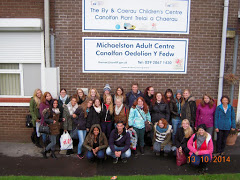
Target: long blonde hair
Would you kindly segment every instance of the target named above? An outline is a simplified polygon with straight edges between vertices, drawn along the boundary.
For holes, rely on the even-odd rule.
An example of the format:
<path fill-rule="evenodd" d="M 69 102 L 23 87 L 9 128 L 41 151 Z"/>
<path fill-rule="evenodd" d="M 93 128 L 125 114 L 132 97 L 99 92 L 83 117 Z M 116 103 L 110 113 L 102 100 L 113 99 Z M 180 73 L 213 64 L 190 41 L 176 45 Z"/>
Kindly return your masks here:
<path fill-rule="evenodd" d="M 43 95 L 41 90 L 39 89 L 35 89 L 34 93 L 33 94 L 33 98 L 37 106 L 37 108 L 39 108 L 41 101 L 41 99 Z M 39 99 L 37 96 L 37 92 L 40 91 L 41 91 L 41 96 Z"/>
<path fill-rule="evenodd" d="M 193 133 L 193 131 L 190 125 L 190 123 L 188 119 L 186 119 L 182 120 L 182 123 L 185 122 L 190 126 L 186 129 L 184 129 L 185 138 L 189 138 Z"/>
<path fill-rule="evenodd" d="M 96 88 L 92 88 L 89 90 L 88 97 L 88 98 L 92 98 L 91 93 L 92 90 L 94 90 L 96 94 L 95 100 L 96 98 L 100 99 L 100 96 Z"/>
<path fill-rule="evenodd" d="M 84 113 L 84 117 L 86 118 L 87 116 L 87 111 L 86 111 L 88 107 L 87 108 L 89 101 L 92 101 L 93 103 L 93 100 L 89 98 L 88 98 L 80 105 L 78 106 L 83 109 Z"/>
<path fill-rule="evenodd" d="M 108 108 L 111 115 L 113 114 L 113 103 L 112 96 L 109 94 L 107 94 L 104 99 L 104 104 L 106 104 L 106 101 L 107 97 L 110 97 L 111 101 L 110 100 L 109 108 Z"/>

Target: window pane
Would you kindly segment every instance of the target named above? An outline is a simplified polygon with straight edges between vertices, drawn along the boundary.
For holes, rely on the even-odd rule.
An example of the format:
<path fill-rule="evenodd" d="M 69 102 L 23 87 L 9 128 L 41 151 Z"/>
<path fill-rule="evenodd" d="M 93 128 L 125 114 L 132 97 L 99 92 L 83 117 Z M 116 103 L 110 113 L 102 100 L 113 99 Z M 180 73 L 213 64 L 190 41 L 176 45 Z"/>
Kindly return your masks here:
<path fill-rule="evenodd" d="M 20 80 L 20 74 L 7 74 L 3 73 L 5 74 L 0 74 L 0 95 L 21 95 Z"/>
<path fill-rule="evenodd" d="M 23 64 L 23 82 L 24 92 L 24 96 L 32 96 L 33 94 L 35 89 L 40 88 L 41 90 L 41 64 Z"/>
<path fill-rule="evenodd" d="M 14 64 L 10 63 L 12 64 L 8 63 L 10 64 L 6 63 L 0 63 L 0 69 L 19 69 L 19 64 Z"/>

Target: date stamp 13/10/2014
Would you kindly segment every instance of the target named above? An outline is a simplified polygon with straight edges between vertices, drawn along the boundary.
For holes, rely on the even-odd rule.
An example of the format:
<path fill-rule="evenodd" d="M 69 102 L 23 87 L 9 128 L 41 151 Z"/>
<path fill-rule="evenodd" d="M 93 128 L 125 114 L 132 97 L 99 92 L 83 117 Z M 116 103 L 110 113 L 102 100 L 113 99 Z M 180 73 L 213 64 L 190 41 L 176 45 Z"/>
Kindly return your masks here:
<path fill-rule="evenodd" d="M 211 161 L 208 156 L 203 157 L 205 156 L 201 156 L 200 161 L 200 162 L 207 163 L 210 161 L 213 163 L 230 163 L 231 161 L 231 160 L 230 156 L 213 156 Z M 189 161 L 187 162 L 193 162 L 193 163 L 197 161 L 195 157 L 193 156 L 190 157 L 190 155 L 187 160 Z"/>

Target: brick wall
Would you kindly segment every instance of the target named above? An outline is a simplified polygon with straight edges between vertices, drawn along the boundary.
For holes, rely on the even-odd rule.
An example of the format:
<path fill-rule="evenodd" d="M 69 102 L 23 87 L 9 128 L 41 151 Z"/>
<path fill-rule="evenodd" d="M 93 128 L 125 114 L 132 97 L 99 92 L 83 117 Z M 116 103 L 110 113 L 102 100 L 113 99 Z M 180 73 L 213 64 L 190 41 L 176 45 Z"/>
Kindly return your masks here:
<path fill-rule="evenodd" d="M 0 107 L 0 141 L 4 141 L 21 142 L 28 142 L 30 141 L 30 137 L 32 130 L 32 128 L 26 128 L 25 125 L 25 118 L 28 112 L 29 112 L 29 108 L 27 107 Z"/>
<path fill-rule="evenodd" d="M 108 33 L 82 33 L 82 2 L 73 0 L 50 0 L 51 23 L 51 27 L 54 31 L 56 40 L 56 57 L 56 66 L 60 66 L 61 78 L 61 88 L 66 88 L 71 96 L 75 91 L 77 87 L 85 87 L 89 88 L 94 87 L 101 93 L 104 86 L 107 82 L 114 90 L 118 85 L 123 86 L 126 92 L 130 90 L 130 86 L 133 81 L 137 81 L 140 85 L 140 89 L 143 90 L 150 85 L 154 86 L 155 90 L 164 92 L 168 88 L 172 88 L 173 90 L 189 88 L 197 99 L 201 98 L 202 94 L 206 92 L 213 96 L 213 98 L 217 98 L 219 69 L 221 48 L 222 23 L 223 15 L 223 0 L 191 0 L 190 25 L 190 32 L 188 35 L 168 34 L 148 34 L 142 33 L 136 34 Z M 164 38 L 189 38 L 189 43 L 187 73 L 183 75 L 175 74 L 126 74 L 90 73 L 82 74 L 82 37 L 131 37 Z M 31 129 L 25 128 L 25 116 L 28 112 L 28 107 L 0 107 L 0 141 L 13 141 L 26 142 L 30 140 Z M 44 0 L 0 0 L 0 18 L 43 18 Z M 228 27 L 239 29 L 237 15 L 239 4 L 239 0 L 231 0 L 229 6 Z M 232 70 L 232 64 L 234 43 L 234 39 L 227 39 L 225 73 L 230 73 Z M 225 81 L 223 93 L 229 95 L 230 87 Z M 240 77 L 240 58 L 238 55 L 237 76 Z M 234 92 L 234 99 L 237 99 L 238 91 L 238 85 Z"/>

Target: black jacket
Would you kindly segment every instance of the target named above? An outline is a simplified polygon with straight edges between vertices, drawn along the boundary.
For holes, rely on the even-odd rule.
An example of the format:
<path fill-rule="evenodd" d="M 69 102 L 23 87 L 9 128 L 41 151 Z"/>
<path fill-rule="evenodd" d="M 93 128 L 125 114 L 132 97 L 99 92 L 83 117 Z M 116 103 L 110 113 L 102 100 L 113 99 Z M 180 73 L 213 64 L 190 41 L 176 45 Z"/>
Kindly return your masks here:
<path fill-rule="evenodd" d="M 84 110 L 80 107 L 78 107 L 74 113 L 75 114 L 78 116 L 75 118 L 73 118 L 73 120 L 75 124 L 77 129 L 80 130 L 86 130 L 86 125 L 87 121 L 84 117 Z"/>
<path fill-rule="evenodd" d="M 188 119 L 190 121 L 191 127 L 195 127 L 194 126 L 196 119 L 196 105 L 195 98 L 191 96 L 184 102 L 184 103 L 181 110 L 181 117 L 182 121 L 184 119 Z"/>
<path fill-rule="evenodd" d="M 96 112 L 93 106 L 89 109 L 89 112 L 87 118 L 86 128 L 89 128 L 90 129 L 93 124 L 100 124 L 101 120 L 101 112 L 99 113 Z"/>
<path fill-rule="evenodd" d="M 187 147 L 187 143 L 191 136 L 189 138 L 185 138 L 184 130 L 181 126 L 180 129 L 179 127 L 175 136 L 175 143 L 177 148 L 179 148 L 181 146 L 183 149 Z"/>
<path fill-rule="evenodd" d="M 159 120 L 162 118 L 166 119 L 169 123 L 170 119 L 170 114 L 169 105 L 163 102 L 159 103 L 158 105 L 157 101 L 155 104 L 150 106 L 151 120 L 151 121 L 154 125 Z"/>
<path fill-rule="evenodd" d="M 109 109 L 107 112 L 107 108 L 105 104 L 103 102 L 102 106 L 101 117 L 101 122 L 113 122 L 114 121 L 113 114 L 111 116 Z"/>
<path fill-rule="evenodd" d="M 170 101 L 169 105 L 171 118 L 181 117 L 180 116 L 178 113 L 178 110 L 177 105 L 175 100 L 174 99 Z"/>
<path fill-rule="evenodd" d="M 149 98 L 148 93 L 145 97 L 144 95 L 144 99 L 148 106 L 149 106 L 149 108 L 152 103 L 153 96 L 152 94 Z"/>

